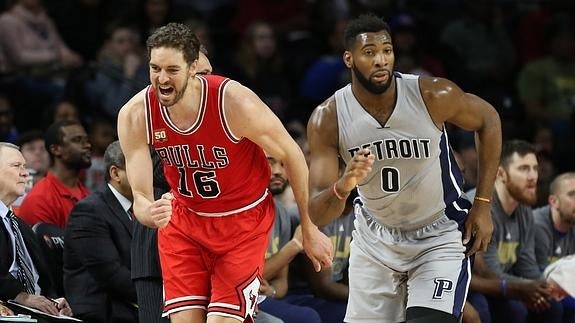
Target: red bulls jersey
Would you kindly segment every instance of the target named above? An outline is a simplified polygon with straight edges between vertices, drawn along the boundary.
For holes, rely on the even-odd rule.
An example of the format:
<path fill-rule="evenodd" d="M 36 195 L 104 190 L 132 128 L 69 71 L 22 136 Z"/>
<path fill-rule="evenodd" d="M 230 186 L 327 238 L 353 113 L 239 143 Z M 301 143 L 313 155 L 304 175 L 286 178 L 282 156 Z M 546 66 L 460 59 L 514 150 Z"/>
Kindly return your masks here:
<path fill-rule="evenodd" d="M 198 214 L 203 215 L 223 216 L 251 208 L 265 198 L 270 177 L 270 168 L 266 156 L 261 148 L 246 138 L 236 138 L 230 131 L 224 114 L 223 103 L 224 92 L 230 79 L 215 75 L 197 76 L 202 86 L 199 112 L 193 125 L 187 129 L 179 129 L 170 119 L 167 107 L 161 106 L 152 86 L 147 88 L 145 101 L 148 141 L 163 160 L 165 176 L 176 199 Z"/>

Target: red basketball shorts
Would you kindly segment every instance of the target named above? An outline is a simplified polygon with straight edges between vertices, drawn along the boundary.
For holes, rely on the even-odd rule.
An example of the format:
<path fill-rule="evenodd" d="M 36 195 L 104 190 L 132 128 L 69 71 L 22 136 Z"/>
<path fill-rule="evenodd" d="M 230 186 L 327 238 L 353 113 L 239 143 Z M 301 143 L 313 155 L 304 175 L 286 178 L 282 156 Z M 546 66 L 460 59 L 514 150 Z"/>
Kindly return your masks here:
<path fill-rule="evenodd" d="M 218 315 L 237 318 L 242 321 L 249 315 L 253 315 L 255 309 L 270 231 L 275 217 L 273 199 L 269 193 L 267 197 L 250 209 L 229 215 L 216 217 L 212 216 L 198 215 L 176 201 L 174 202 L 172 217 L 167 227 L 158 231 L 158 242 L 164 289 L 164 316 L 183 310 L 196 309 L 206 309 L 208 315 Z"/>

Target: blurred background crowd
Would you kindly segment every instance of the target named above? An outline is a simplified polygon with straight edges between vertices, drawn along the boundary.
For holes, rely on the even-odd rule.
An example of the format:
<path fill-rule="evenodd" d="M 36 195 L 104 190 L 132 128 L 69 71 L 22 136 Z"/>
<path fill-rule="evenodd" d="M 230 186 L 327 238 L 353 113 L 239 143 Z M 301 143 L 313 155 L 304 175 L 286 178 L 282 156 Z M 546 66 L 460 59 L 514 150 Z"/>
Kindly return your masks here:
<path fill-rule="evenodd" d="M 395 54 L 395 71 L 448 78 L 467 92 L 474 93 L 492 104 L 501 116 L 504 141 L 520 139 L 533 145 L 538 165 L 531 180 L 537 182 L 537 201 L 529 207 L 546 206 L 549 202 L 551 184 L 556 175 L 575 171 L 575 54 L 575 0 L 191 0 L 0 0 L 0 141 L 19 144 L 31 176 L 30 187 L 44 177 L 44 184 L 13 205 L 16 214 L 29 224 L 50 223 L 64 230 L 71 209 L 91 192 L 109 181 L 111 165 L 123 171 L 122 162 L 114 164 L 104 158 L 106 150 L 117 138 L 116 121 L 118 111 L 126 101 L 149 83 L 145 41 L 155 28 L 174 21 L 190 25 L 207 50 L 214 72 L 237 80 L 251 89 L 275 112 L 306 152 L 306 123 L 313 109 L 350 80 L 350 74 L 342 60 L 343 31 L 348 19 L 362 13 L 371 12 L 384 17 L 391 27 Z M 315 295 L 324 295 L 331 302 L 313 303 L 323 322 L 339 322 L 344 311 L 347 294 L 321 284 L 334 274 L 345 276 L 346 263 L 342 262 L 334 271 L 309 280 Z M 449 129 L 451 144 L 464 171 L 465 192 L 475 187 L 477 179 L 477 156 L 473 134 L 459 129 Z M 274 195 L 279 205 L 285 205 L 287 232 L 281 241 L 272 237 L 268 254 L 280 252 L 282 246 L 295 239 L 295 224 L 291 223 L 294 203 L 283 169 L 271 159 L 272 180 L 280 178 L 281 186 Z M 341 245 L 339 257 L 345 260 L 349 254 L 353 217 L 343 217 L 327 228 L 336 246 Z M 300 295 L 270 289 L 268 303 L 277 296 L 294 299 L 292 304 L 307 305 Z M 301 310 L 289 312 L 306 317 L 308 322 L 320 321 L 317 312 L 313 317 Z M 123 241 L 125 261 L 129 271 L 129 242 Z M 62 282 L 62 271 L 59 267 L 56 280 Z M 262 301 L 260 309 L 273 308 Z M 571 186 L 575 187 L 572 173 L 568 178 Z M 520 158 L 532 150 L 519 151 Z M 352 214 L 350 204 L 344 213 Z M 346 281 L 338 276 L 332 281 Z"/>
<path fill-rule="evenodd" d="M 190 24 L 207 49 L 216 74 L 222 74 L 239 81 L 256 92 L 297 136 L 302 135 L 312 109 L 349 80 L 349 74 L 342 61 L 342 31 L 348 18 L 369 11 L 385 17 L 392 29 L 395 43 L 396 71 L 449 78 L 468 92 L 479 95 L 497 108 L 503 120 L 505 138 L 520 138 L 536 143 L 543 166 L 542 179 L 569 169 L 573 163 L 571 144 L 575 139 L 573 131 L 575 104 L 575 45 L 573 37 L 575 2 L 567 0 L 373 0 L 214 0 L 208 1 L 172 0 L 0 0 L 0 140 L 15 142 L 23 133 L 34 129 L 43 130 L 57 118 L 79 118 L 96 140 L 104 140 L 99 136 L 107 136 L 108 143 L 92 143 L 93 150 L 103 150 L 113 137 L 117 112 L 126 100 L 148 83 L 145 41 L 153 29 L 173 20 Z M 473 145 L 473 139 L 464 133 L 455 132 L 451 142 L 455 149 L 464 153 Z M 474 178 L 468 178 L 469 186 L 474 186 Z"/>

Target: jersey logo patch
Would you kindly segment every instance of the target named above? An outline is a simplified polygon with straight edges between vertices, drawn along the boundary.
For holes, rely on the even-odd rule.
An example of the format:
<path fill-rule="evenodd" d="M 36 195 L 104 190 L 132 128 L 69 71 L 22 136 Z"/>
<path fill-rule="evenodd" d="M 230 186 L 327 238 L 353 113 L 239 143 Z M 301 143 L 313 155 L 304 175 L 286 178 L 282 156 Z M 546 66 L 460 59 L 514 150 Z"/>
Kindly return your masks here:
<path fill-rule="evenodd" d="M 167 136 L 166 131 L 165 129 L 157 129 L 159 130 L 154 130 L 154 138 L 155 142 L 163 142 L 167 140 Z"/>
<path fill-rule="evenodd" d="M 241 289 L 241 293 L 244 299 L 243 302 L 245 304 L 245 308 L 246 314 L 252 315 L 254 314 L 257 303 L 258 294 L 260 285 L 260 281 L 258 277 L 254 276 L 252 280 L 244 287 Z"/>
<path fill-rule="evenodd" d="M 434 279 L 435 287 L 433 295 L 433 299 L 439 299 L 443 298 L 443 296 L 444 292 L 445 292 L 449 293 L 453 291 L 453 281 L 445 279 Z"/>

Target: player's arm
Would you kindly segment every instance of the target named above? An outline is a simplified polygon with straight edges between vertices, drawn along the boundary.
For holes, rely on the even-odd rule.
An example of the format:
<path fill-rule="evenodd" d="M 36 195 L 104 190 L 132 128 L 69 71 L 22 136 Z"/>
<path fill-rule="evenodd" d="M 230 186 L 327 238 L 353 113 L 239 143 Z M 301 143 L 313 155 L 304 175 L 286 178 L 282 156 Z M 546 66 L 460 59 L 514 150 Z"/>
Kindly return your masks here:
<path fill-rule="evenodd" d="M 422 78 L 421 85 L 424 99 L 434 120 L 440 125 L 444 122 L 449 122 L 463 129 L 476 132 L 478 156 L 478 180 L 476 196 L 487 198 L 491 198 L 495 178 L 499 162 L 502 140 L 500 119 L 496 110 L 487 102 L 475 95 L 463 92 L 459 87 L 452 82 L 445 79 L 429 78 Z"/>
<path fill-rule="evenodd" d="M 289 134 L 275 114 L 250 90 L 236 82 L 231 82 L 226 91 L 225 98 L 226 102 L 225 113 L 231 130 L 236 137 L 246 137 L 258 145 L 276 159 L 283 161 L 297 203 L 303 229 L 312 224 L 309 218 L 307 206 L 308 196 L 307 182 L 308 178 L 308 169 L 303 153 L 297 144 Z"/>
<path fill-rule="evenodd" d="M 236 82 L 230 82 L 225 92 L 225 114 L 231 131 L 237 137 L 244 137 L 254 142 L 276 159 L 283 161 L 298 207 L 303 236 L 303 247 L 318 269 L 320 262 L 323 266 L 331 264 L 331 241 L 320 232 L 310 219 L 308 211 L 308 179 L 309 175 L 306 161 L 300 148 L 274 113 L 252 91 Z"/>
<path fill-rule="evenodd" d="M 315 223 L 319 226 L 323 226 L 331 222 L 341 214 L 345 206 L 345 199 L 340 200 L 333 191 L 334 185 L 340 197 L 347 197 L 351 191 L 345 191 L 341 188 L 337 186 L 339 175 L 338 128 L 335 101 L 334 97 L 331 97 L 314 110 L 308 122 L 307 128 L 308 140 L 310 151 L 310 179 L 309 183 L 311 196 L 310 201 L 310 213 Z"/>
<path fill-rule="evenodd" d="M 444 79 L 430 78 L 422 78 L 420 85 L 425 102 L 434 121 L 441 126 L 444 122 L 448 122 L 466 130 L 475 132 L 476 136 L 478 156 L 478 181 L 476 191 L 476 197 L 466 225 L 464 243 L 469 242 L 473 235 L 476 239 L 467 254 L 472 254 L 479 250 L 486 251 L 493 228 L 490 215 L 490 204 L 484 199 L 491 199 L 494 182 L 500 158 L 502 136 L 500 120 L 497 111 L 488 103 L 475 95 L 464 92 L 452 82 Z"/>
<path fill-rule="evenodd" d="M 342 214 L 347 197 L 360 181 L 364 179 L 371 170 L 374 159 L 374 155 L 367 149 L 363 149 L 356 153 L 347 164 L 340 177 L 339 141 L 339 137 L 335 99 L 331 97 L 315 109 L 310 118 L 307 129 L 310 152 L 310 189 L 311 193 L 310 206 L 310 213 L 318 226 L 324 226 Z"/>
<path fill-rule="evenodd" d="M 134 214 L 138 220 L 143 224 L 150 227 L 156 227 L 153 222 L 149 211 L 150 206 L 153 201 L 153 191 L 152 162 L 147 141 L 144 101 L 145 89 L 137 94 L 120 109 L 118 116 L 118 135 L 121 147 L 125 157 L 126 169 L 127 175 L 132 191 L 134 200 L 133 205 Z"/>

